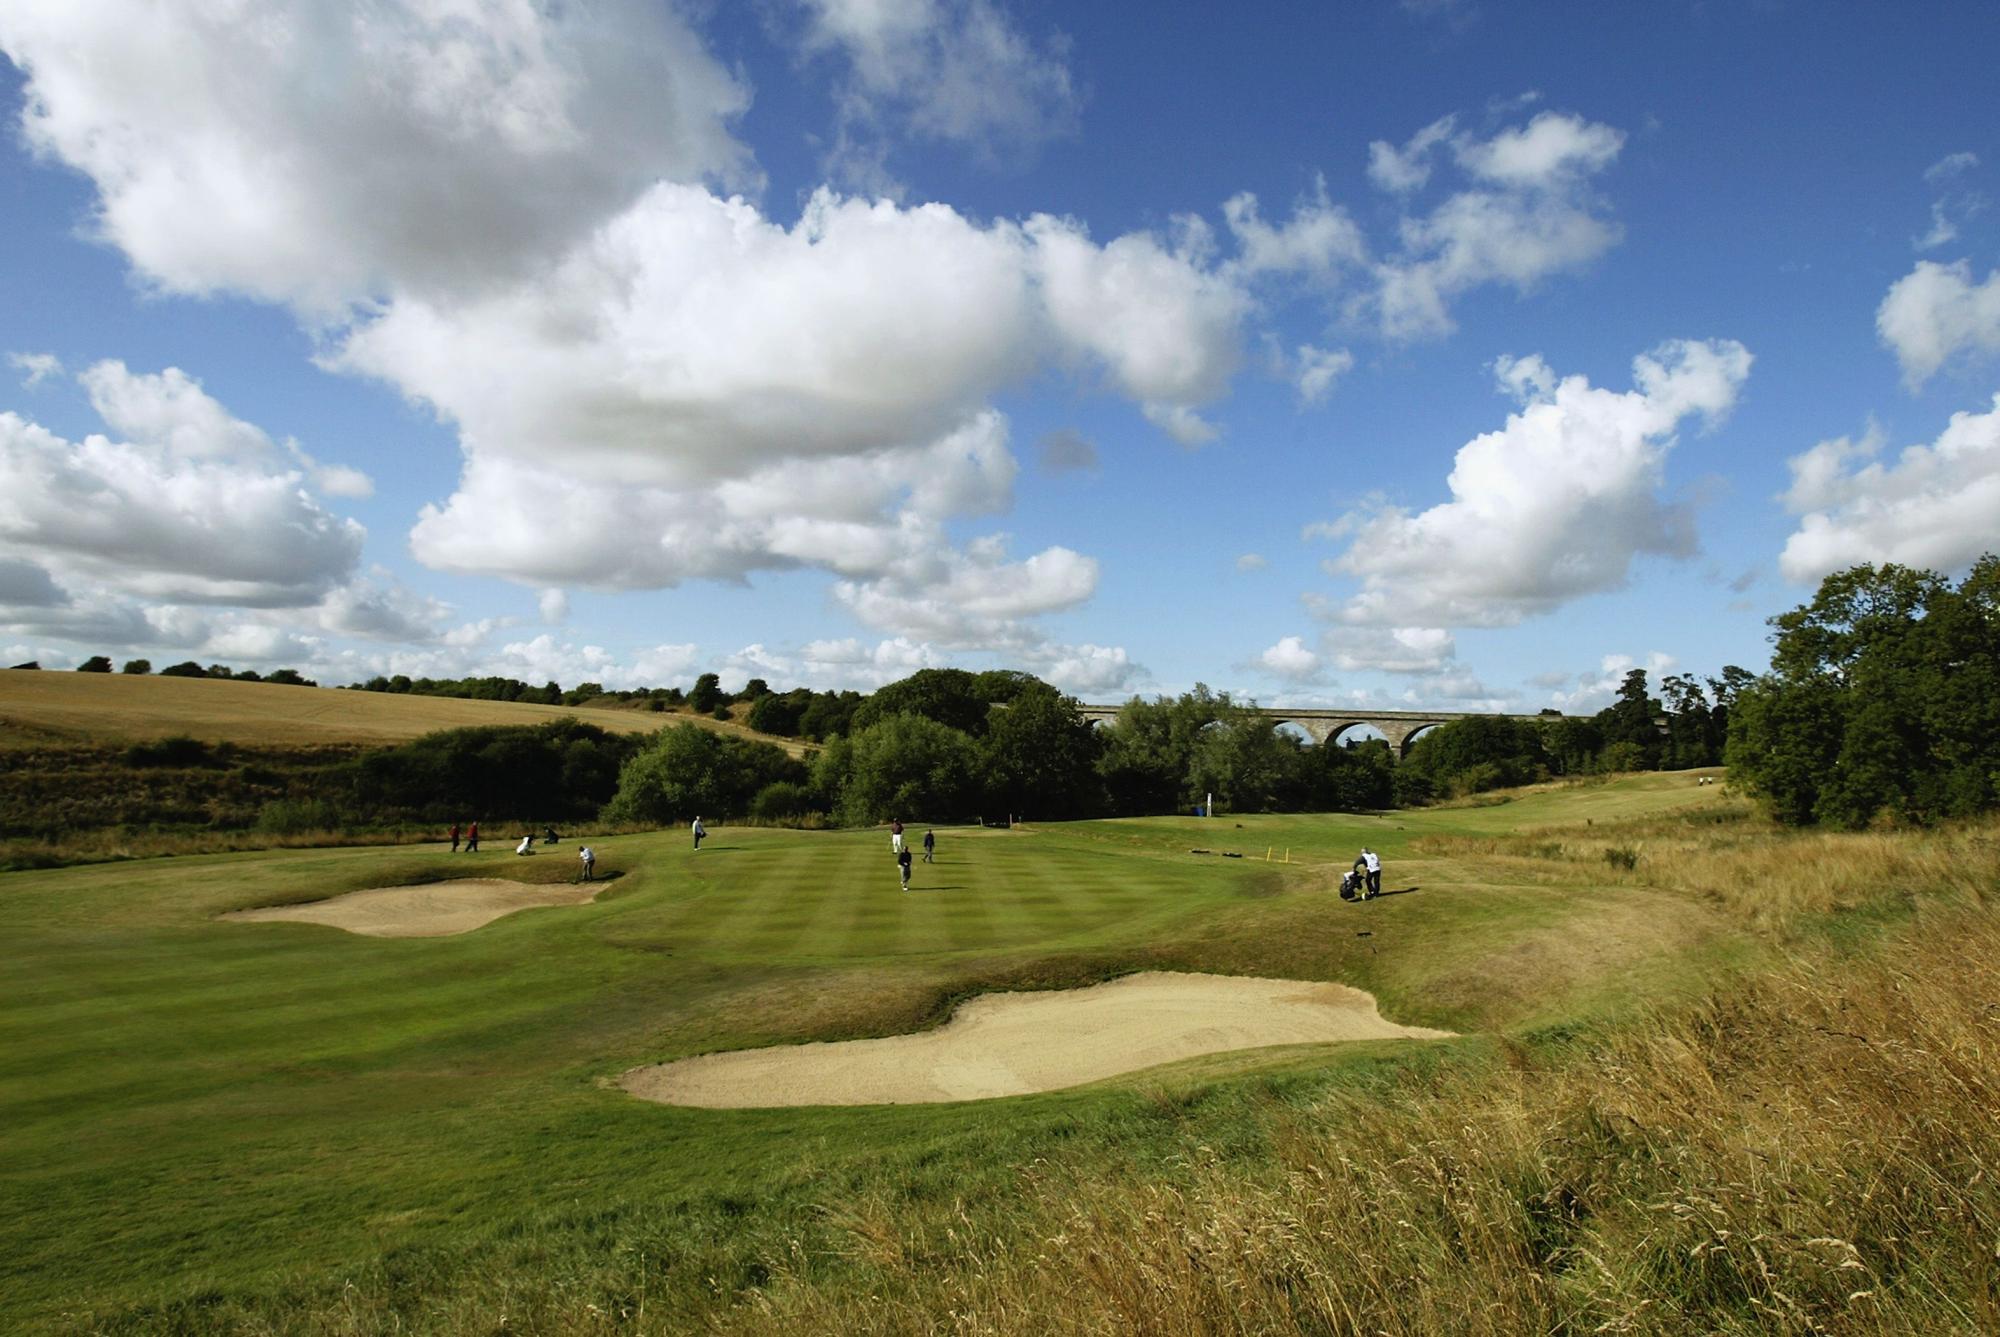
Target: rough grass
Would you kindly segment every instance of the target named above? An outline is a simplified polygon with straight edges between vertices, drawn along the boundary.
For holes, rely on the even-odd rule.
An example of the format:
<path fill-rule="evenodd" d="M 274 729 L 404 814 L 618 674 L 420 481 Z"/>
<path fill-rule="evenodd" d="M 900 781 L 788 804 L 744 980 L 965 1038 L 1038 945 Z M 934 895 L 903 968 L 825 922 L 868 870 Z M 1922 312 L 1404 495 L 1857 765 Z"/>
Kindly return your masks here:
<path fill-rule="evenodd" d="M 278 852 L 11 875 L 0 882 L 11 969 L 0 976 L 0 1252 L 10 1260 L 0 1326 L 110 1332 L 1044 1332 L 1992 1331 L 1997 1016 L 2000 926 L 1981 895 L 2000 883 L 2000 826 L 1829 838 L 1771 831 L 1713 792 L 1651 777 L 1484 807 L 1358 817 L 1088 823 L 1012 833 L 940 830 L 940 858 L 903 897 L 880 833 L 720 830 L 697 856 L 678 833 L 601 842 L 604 869 L 625 874 L 591 907 L 524 912 L 457 939 L 370 940 L 304 925 L 217 925 L 217 910 L 470 872 L 560 877 L 573 859 L 393 849 Z M 709 1048 L 911 1029 L 978 988 L 1053 986 L 1154 965 L 1348 980 L 1377 991 L 1389 1016 L 1481 1032 L 1456 1043 L 1309 1047 L 1209 1058 L 1073 1092 L 956 1106 L 716 1112 L 643 1105 L 607 1087 L 623 1067 Z M 1328 883 L 1362 839 L 1387 855 L 1390 897 L 1346 907 Z M 1638 852 L 1632 869 L 1610 867 L 1593 843 Z"/>

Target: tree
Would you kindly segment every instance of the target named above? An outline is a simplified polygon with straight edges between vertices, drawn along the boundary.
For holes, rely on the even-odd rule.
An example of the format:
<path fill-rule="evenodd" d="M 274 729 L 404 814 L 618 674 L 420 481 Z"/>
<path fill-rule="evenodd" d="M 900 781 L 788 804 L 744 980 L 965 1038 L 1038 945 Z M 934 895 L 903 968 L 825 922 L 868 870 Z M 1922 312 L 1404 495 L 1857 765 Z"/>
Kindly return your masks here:
<path fill-rule="evenodd" d="M 141 658 L 128 661 L 122 666 L 121 673 L 131 675 L 146 675 L 151 673 L 152 667 L 150 660 Z"/>
<path fill-rule="evenodd" d="M 842 693 L 824 692 L 814 694 L 800 716 L 798 731 L 799 736 L 818 742 L 852 732 L 854 716 L 863 700 L 859 692 L 847 691 Z"/>
<path fill-rule="evenodd" d="M 1077 715 L 1077 701 L 1032 678 L 1004 708 L 995 710 L 980 749 L 986 799 L 995 810 L 1051 817 L 1080 817 L 1097 808 L 1095 763 L 1100 749 L 1094 730 Z"/>
<path fill-rule="evenodd" d="M 189 677 L 199 678 L 208 676 L 207 670 L 197 663 L 190 660 L 169 666 L 160 670 L 160 676 Z"/>
<path fill-rule="evenodd" d="M 793 738 L 799 734 L 801 718 L 812 697 L 810 691 L 796 691 L 783 694 L 767 694 L 757 697 L 747 712 L 746 722 L 750 728 L 759 732 Z"/>
<path fill-rule="evenodd" d="M 1106 733 L 1098 766 L 1111 812 L 1128 815 L 1181 811 L 1202 800 L 1208 790 L 1195 778 L 1195 753 L 1203 729 L 1234 718 L 1236 706 L 1227 693 L 1216 694 L 1199 682 L 1192 691 L 1172 700 L 1160 696 L 1149 703 L 1135 696 L 1122 707 L 1116 724 Z"/>
<path fill-rule="evenodd" d="M 719 688 L 719 676 L 714 673 L 705 673 L 699 676 L 687 696 L 687 704 L 695 713 L 708 714 L 719 706 L 728 704 L 728 698 Z"/>
<path fill-rule="evenodd" d="M 1607 746 L 1625 743 L 1634 745 L 1623 754 L 1640 762 L 1634 769 L 1652 769 L 1657 767 L 1662 745 L 1662 737 L 1658 722 L 1663 713 L 1659 702 L 1649 697 L 1646 670 L 1635 668 L 1627 672 L 1613 705 L 1598 713 L 1596 720 Z"/>
<path fill-rule="evenodd" d="M 1771 672 L 1736 693 L 1729 719 L 1727 756 L 1735 774 L 1782 821 L 1859 827 L 1885 815 L 1921 823 L 1995 807 L 2000 795 L 2000 557 L 1982 556 L 1956 589 L 1936 573 L 1896 566 L 1859 566 L 1827 576 L 1810 602 L 1770 620 L 1776 630 Z"/>
<path fill-rule="evenodd" d="M 960 669 L 924 669 L 896 682 L 888 684 L 863 701 L 853 716 L 852 726 L 857 732 L 893 715 L 918 715 L 975 737 L 985 734 L 988 724 L 989 703 L 979 692 L 974 674 Z"/>
<path fill-rule="evenodd" d="M 1256 812 L 1296 805 L 1304 790 L 1304 748 L 1298 740 L 1273 728 L 1267 720 L 1245 707 L 1232 707 L 1196 734 L 1189 773 L 1189 789 L 1191 794 L 1212 795 L 1234 812 Z"/>
<path fill-rule="evenodd" d="M 1716 732 L 1714 711 L 1699 682 L 1691 675 L 1667 675 L 1661 682 L 1662 697 L 1667 707 L 1667 737 L 1660 763 L 1665 769 L 1683 769 L 1714 764 L 1720 760 L 1721 736 Z"/>
<path fill-rule="evenodd" d="M 920 715 L 897 714 L 855 731 L 850 741 L 847 768 L 836 811 L 847 825 L 866 825 L 890 819 L 944 821 L 974 816 L 979 756 L 974 741 L 963 732 Z"/>
<path fill-rule="evenodd" d="M 606 821 L 638 822 L 661 826 L 687 821 L 699 815 L 739 815 L 748 811 L 752 796 L 772 782 L 782 780 L 800 782 L 806 778 L 805 766 L 771 744 L 727 737 L 688 722 L 661 731 L 624 765 L 618 776 L 617 793 L 602 813 Z"/>
<path fill-rule="evenodd" d="M 111 661 L 107 656 L 92 656 L 77 666 L 76 671 L 92 673 L 110 673 L 112 669 Z"/>
<path fill-rule="evenodd" d="M 1424 733 L 1413 745 L 1401 766 L 1414 780 L 1420 778 L 1436 793 L 1463 794 L 1532 782 L 1543 777 L 1546 770 L 1540 724 L 1496 715 L 1470 717 L 1453 721 Z"/>

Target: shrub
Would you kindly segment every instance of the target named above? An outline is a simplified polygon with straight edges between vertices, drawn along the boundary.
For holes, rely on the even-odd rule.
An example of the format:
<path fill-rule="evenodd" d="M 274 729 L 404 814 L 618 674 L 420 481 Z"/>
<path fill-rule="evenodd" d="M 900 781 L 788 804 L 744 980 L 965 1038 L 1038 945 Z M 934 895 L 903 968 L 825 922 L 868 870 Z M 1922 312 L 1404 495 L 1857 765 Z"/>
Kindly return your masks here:
<path fill-rule="evenodd" d="M 770 821 L 779 821 L 799 817 L 811 807 L 811 795 L 806 785 L 795 781 L 776 781 L 761 788 L 751 801 L 749 812 L 752 817 Z"/>
<path fill-rule="evenodd" d="M 264 834 L 292 835 L 315 831 L 338 829 L 343 823 L 343 815 L 338 805 L 324 798 L 287 799 L 268 801 L 259 812 L 255 828 Z"/>
<path fill-rule="evenodd" d="M 616 794 L 602 812 L 604 821 L 664 825 L 701 815 L 722 816 L 746 813 L 754 795 L 777 780 L 804 781 L 806 768 L 774 745 L 724 736 L 688 722 L 660 731 L 618 773 Z"/>
<path fill-rule="evenodd" d="M 124 759 L 127 765 L 137 768 L 179 768 L 220 765 L 222 761 L 205 742 L 186 736 L 174 736 L 152 742 L 133 744 L 125 750 Z"/>

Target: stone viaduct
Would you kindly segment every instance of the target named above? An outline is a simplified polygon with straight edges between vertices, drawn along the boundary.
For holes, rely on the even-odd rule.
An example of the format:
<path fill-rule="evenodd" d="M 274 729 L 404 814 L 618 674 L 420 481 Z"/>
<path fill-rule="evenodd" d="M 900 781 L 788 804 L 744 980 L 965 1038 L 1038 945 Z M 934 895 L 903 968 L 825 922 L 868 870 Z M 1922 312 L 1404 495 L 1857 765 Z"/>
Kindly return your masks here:
<path fill-rule="evenodd" d="M 1355 726 L 1370 726 L 1382 733 L 1396 756 L 1404 756 L 1415 737 L 1427 729 L 1460 719 L 1475 717 L 1474 713 L 1456 712 L 1272 708 L 1257 708 L 1254 712 L 1276 727 L 1289 723 L 1304 731 L 1314 744 L 1323 745 Z M 1115 726 L 1121 706 L 1080 705 L 1078 715 L 1092 725 Z M 1531 721 L 1548 717 L 1535 715 L 1519 715 L 1507 717 Z"/>

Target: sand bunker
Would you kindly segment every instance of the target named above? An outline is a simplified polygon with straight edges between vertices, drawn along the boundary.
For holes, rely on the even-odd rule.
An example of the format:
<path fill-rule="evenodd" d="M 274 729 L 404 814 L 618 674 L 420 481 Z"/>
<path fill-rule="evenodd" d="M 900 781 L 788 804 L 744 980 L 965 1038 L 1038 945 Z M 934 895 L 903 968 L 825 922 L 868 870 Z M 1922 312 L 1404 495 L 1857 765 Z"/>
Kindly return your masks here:
<path fill-rule="evenodd" d="M 1279 1045 L 1392 1038 L 1446 1038 L 1452 1033 L 1385 1022 L 1370 994 L 1337 984 L 1150 971 L 1081 990 L 987 995 L 964 1004 L 943 1028 L 927 1033 L 835 1043 L 813 1043 L 715 1054 L 630 1070 L 620 1081 L 625 1090 L 650 1101 L 713 1108 L 949 1102 L 1056 1090 L 1203 1054 Z"/>
<path fill-rule="evenodd" d="M 422 937 L 447 936 L 468 932 L 518 910 L 541 906 L 565 906 L 589 903 L 606 884 L 602 881 L 579 884 L 529 884 L 499 879 L 463 879 L 412 886 L 363 890 L 319 901 L 227 913 L 221 918 L 239 921 L 293 921 L 328 925 L 361 935 L 387 937 Z"/>

